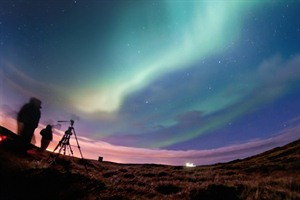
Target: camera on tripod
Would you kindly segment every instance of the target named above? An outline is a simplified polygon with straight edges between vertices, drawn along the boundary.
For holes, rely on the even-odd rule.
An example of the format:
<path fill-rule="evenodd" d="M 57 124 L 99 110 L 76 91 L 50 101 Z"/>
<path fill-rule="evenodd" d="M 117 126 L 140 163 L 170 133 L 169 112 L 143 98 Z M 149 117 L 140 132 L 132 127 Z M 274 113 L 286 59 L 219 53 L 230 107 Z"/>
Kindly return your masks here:
<path fill-rule="evenodd" d="M 57 121 L 60 123 L 70 122 L 70 126 L 69 127 L 65 132 L 65 133 L 62 138 L 54 149 L 53 152 L 53 153 L 57 150 L 58 150 L 57 154 L 54 157 L 52 161 L 52 163 L 55 162 L 56 159 L 63 150 L 63 154 L 65 155 L 67 150 L 69 150 L 69 151 L 73 157 L 73 151 L 70 144 L 70 136 L 74 134 L 78 149 L 80 153 L 82 160 L 83 158 L 82 153 L 79 144 L 74 127 L 73 128 L 74 122 L 74 120 L 67 121 L 63 120 L 64 121 Z"/>
<path fill-rule="evenodd" d="M 69 127 L 68 130 L 65 131 L 65 134 L 68 135 L 72 135 L 73 133 L 72 134 L 73 127 Z"/>

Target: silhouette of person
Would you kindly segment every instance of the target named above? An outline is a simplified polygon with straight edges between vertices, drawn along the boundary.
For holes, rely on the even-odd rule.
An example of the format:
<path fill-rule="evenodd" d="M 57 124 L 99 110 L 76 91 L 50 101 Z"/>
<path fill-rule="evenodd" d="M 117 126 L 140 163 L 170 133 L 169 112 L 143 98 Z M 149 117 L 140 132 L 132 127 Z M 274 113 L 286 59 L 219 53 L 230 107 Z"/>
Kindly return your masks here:
<path fill-rule="evenodd" d="M 41 100 L 38 99 L 34 97 L 30 98 L 29 103 L 24 104 L 18 113 L 17 119 L 18 123 L 18 134 L 20 135 L 24 150 L 26 151 L 30 146 L 31 140 L 33 136 L 34 132 L 34 131 L 38 125 L 41 115 L 40 109 L 41 107 Z"/>
<path fill-rule="evenodd" d="M 46 128 L 42 129 L 40 132 L 41 136 L 42 134 L 41 143 L 41 150 L 42 152 L 46 150 L 50 142 L 52 141 L 53 137 L 52 131 L 52 127 L 51 125 L 47 125 Z"/>

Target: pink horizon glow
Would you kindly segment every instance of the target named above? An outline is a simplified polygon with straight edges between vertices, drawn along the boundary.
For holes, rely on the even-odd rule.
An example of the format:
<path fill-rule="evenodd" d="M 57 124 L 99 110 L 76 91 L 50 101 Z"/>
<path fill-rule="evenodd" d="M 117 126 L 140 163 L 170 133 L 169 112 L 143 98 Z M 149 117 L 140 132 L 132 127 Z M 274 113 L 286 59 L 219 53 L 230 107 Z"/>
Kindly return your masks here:
<path fill-rule="evenodd" d="M 173 150 L 157 149 L 137 148 L 113 145 L 99 140 L 94 140 L 77 135 L 79 145 L 84 158 L 96 160 L 100 157 L 105 161 L 120 163 L 145 164 L 159 164 L 183 166 L 186 162 L 191 162 L 197 165 L 206 165 L 231 161 L 237 159 L 241 159 L 261 153 L 272 148 L 284 145 L 299 138 L 300 134 L 300 124 L 295 122 L 300 122 L 300 117 L 293 120 L 292 126 L 286 128 L 275 134 L 273 137 L 264 139 L 258 139 L 246 142 L 242 144 L 235 144 L 228 146 L 219 148 L 204 150 Z M 16 120 L 0 112 L 0 125 L 16 133 L 17 129 L 17 125 Z M 64 131 L 55 129 L 53 136 L 53 140 L 47 150 L 52 151 L 57 145 L 64 133 Z M 34 139 L 35 139 L 34 145 L 40 147 L 41 136 L 38 132 L 46 126 L 40 123 L 38 127 L 35 131 Z M 81 158 L 76 141 L 74 136 L 72 134 L 70 141 L 71 147 L 75 156 Z M 69 153 L 67 150 L 67 156 Z"/>

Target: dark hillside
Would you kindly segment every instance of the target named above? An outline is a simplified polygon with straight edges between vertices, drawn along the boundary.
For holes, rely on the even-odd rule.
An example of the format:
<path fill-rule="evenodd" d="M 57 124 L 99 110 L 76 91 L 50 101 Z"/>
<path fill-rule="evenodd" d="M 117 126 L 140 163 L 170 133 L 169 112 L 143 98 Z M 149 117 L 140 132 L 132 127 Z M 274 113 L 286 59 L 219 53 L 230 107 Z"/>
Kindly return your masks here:
<path fill-rule="evenodd" d="M 0 199 L 70 199 L 190 199 L 211 199 L 216 200 L 227 199 L 275 199 L 300 199 L 300 139 L 285 146 L 276 148 L 261 154 L 245 159 L 208 166 L 201 166 L 190 168 L 175 166 L 155 165 L 121 164 L 91 160 L 83 160 L 66 156 L 59 156 L 53 164 L 49 164 L 49 152 L 41 154 L 37 147 L 32 146 L 32 150 L 22 155 L 18 150 L 18 136 L 0 126 L 0 134 L 8 137 L 0 143 Z"/>

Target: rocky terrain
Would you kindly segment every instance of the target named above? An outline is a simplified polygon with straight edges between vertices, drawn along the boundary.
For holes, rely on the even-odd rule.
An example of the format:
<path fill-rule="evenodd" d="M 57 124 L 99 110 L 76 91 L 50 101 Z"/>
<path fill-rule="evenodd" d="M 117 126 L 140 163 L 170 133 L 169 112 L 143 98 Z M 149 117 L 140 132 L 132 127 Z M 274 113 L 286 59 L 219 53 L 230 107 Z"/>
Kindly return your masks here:
<path fill-rule="evenodd" d="M 189 168 L 182 166 L 172 166 L 148 164 L 120 164 L 108 162 L 100 162 L 96 160 L 85 160 L 73 157 L 58 155 L 50 156 L 50 152 L 41 153 L 37 147 L 33 146 L 31 150 L 26 153 L 18 152 L 18 136 L 3 127 L 0 127 L 0 134 L 5 137 L 0 143 L 0 199 L 50 199 L 109 199 L 113 200 L 122 199 L 210 199 L 214 200 L 257 199 L 300 199 L 300 139 L 289 144 L 246 159 L 206 166 L 200 166 Z"/>

